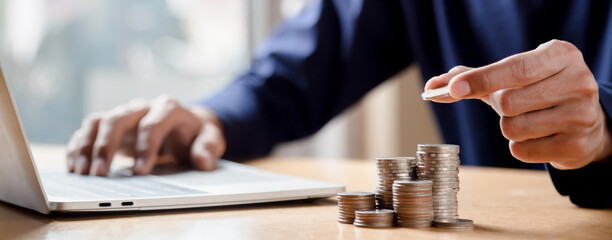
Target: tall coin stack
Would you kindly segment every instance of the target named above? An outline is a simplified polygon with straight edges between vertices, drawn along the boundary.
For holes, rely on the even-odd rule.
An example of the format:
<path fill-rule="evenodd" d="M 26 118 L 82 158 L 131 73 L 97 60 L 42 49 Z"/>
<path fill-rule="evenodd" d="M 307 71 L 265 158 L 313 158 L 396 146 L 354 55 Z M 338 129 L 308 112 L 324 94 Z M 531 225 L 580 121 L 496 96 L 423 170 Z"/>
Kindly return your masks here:
<path fill-rule="evenodd" d="M 376 158 L 377 171 L 378 175 L 378 184 L 375 191 L 376 195 L 376 202 L 379 209 L 393 209 L 393 183 L 397 180 L 407 180 L 416 179 L 416 172 L 417 160 L 413 157 L 390 157 L 388 158 Z"/>
<path fill-rule="evenodd" d="M 368 192 L 343 192 L 337 194 L 338 203 L 339 209 L 339 216 L 338 221 L 342 223 L 346 223 L 353 224 L 356 216 L 354 211 L 369 210 L 375 210 L 375 197 L 374 193 Z"/>
<path fill-rule="evenodd" d="M 418 166 L 417 171 L 418 179 L 433 180 L 433 209 L 435 216 L 433 220 L 443 222 L 458 222 L 458 206 L 457 195 L 459 188 L 458 168 L 460 163 L 459 155 L 459 146 L 447 144 L 419 144 L 417 150 Z"/>
<path fill-rule="evenodd" d="M 430 227 L 434 216 L 432 200 L 433 195 L 432 190 L 433 182 L 428 180 L 397 180 L 393 185 L 393 207 L 396 214 L 396 225 L 402 227 L 421 228 Z"/>

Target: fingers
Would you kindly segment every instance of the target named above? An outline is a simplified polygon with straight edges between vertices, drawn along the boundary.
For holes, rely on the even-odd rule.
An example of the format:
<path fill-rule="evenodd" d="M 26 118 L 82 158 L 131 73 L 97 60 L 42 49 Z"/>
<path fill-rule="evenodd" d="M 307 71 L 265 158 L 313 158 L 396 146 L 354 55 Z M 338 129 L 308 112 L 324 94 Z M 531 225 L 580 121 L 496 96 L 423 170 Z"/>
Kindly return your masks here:
<path fill-rule="evenodd" d="M 598 121 L 598 114 L 594 111 L 590 111 L 590 108 L 576 104 L 571 104 L 567 105 L 562 105 L 547 109 L 527 113 L 512 117 L 502 116 L 500 120 L 500 128 L 505 138 L 517 142 L 522 142 L 527 140 L 545 137 L 561 133 L 582 133 L 582 131 L 589 131 L 592 126 Z M 580 110 L 574 110 L 574 108 L 580 108 Z M 572 112 L 575 114 L 568 114 Z"/>
<path fill-rule="evenodd" d="M 174 129 L 178 135 L 189 135 L 189 132 L 197 132 L 201 126 L 199 120 L 193 116 L 189 115 L 187 111 L 176 101 L 167 97 L 159 97 L 153 103 L 149 112 L 140 122 L 138 126 L 138 130 L 136 142 L 136 150 L 137 156 L 134 168 L 134 174 L 143 175 L 150 173 L 158 159 L 160 150 L 163 142 Z M 197 127 L 189 126 L 184 126 L 190 130 L 181 130 L 181 124 L 185 124 L 190 125 L 197 124 Z"/>
<path fill-rule="evenodd" d="M 216 161 L 225 151 L 225 145 L 220 123 L 214 114 L 208 111 L 196 111 L 192 112 L 184 108 L 175 100 L 162 96 L 150 103 L 143 101 L 133 101 L 128 104 L 120 106 L 105 114 L 93 115 L 85 119 L 83 125 L 73 136 L 68 147 L 68 170 L 82 174 L 107 175 L 115 152 L 126 152 L 134 155 L 136 162 L 134 169 L 134 174 L 141 175 L 150 173 L 153 168 L 160 158 L 162 149 L 171 154 L 172 159 L 187 161 L 194 155 L 193 164 L 200 169 L 205 170 L 214 169 Z M 192 147 L 196 141 L 198 147 Z M 208 123 L 205 128 L 203 123 Z"/>
<path fill-rule="evenodd" d="M 79 174 L 87 174 L 89 171 L 92 149 L 98 132 L 98 128 L 101 116 L 99 113 L 94 113 L 86 117 L 83 122 L 81 128 L 74 133 L 67 147 L 67 160 L 68 170 L 71 172 L 75 172 Z"/>
<path fill-rule="evenodd" d="M 80 129 L 77 129 L 72 135 L 67 146 L 66 162 L 67 166 L 69 172 L 74 172 L 75 165 L 77 156 L 76 154 L 76 150 L 80 141 L 81 136 L 82 134 Z"/>
<path fill-rule="evenodd" d="M 194 167 L 200 170 L 206 171 L 215 170 L 217 160 L 220 158 L 225 151 L 226 144 L 222 133 L 220 128 L 216 125 L 210 122 L 204 124 L 200 133 L 194 142 L 191 148 L 191 160 Z"/>
<path fill-rule="evenodd" d="M 94 146 L 92 154 L 92 159 L 90 171 L 90 175 L 104 176 L 108 174 L 113 157 L 123 141 L 124 138 L 127 133 L 135 129 L 140 121 L 147 113 L 149 109 L 149 105 L 144 100 L 134 100 L 124 106 L 120 106 L 114 109 L 103 117 L 100 121 L 98 133 Z"/>
<path fill-rule="evenodd" d="M 574 103 L 556 107 L 551 109 L 543 110 L 520 115 L 516 117 L 503 117 L 500 123 L 504 136 L 510 140 L 509 146 L 513 156 L 522 161 L 530 163 L 555 163 L 559 169 L 573 169 L 581 167 L 591 162 L 602 149 L 601 144 L 594 144 L 595 140 L 603 137 L 598 129 L 602 127 L 605 117 L 598 111 L 594 110 L 583 103 Z"/>
<path fill-rule="evenodd" d="M 566 158 L 567 156 L 553 148 L 551 148 L 551 143 L 558 143 L 565 138 L 560 135 L 556 135 L 543 138 L 534 139 L 522 142 L 509 141 L 509 147 L 511 152 L 513 156 L 517 159 L 527 163 L 545 163 L 562 158 Z"/>
<path fill-rule="evenodd" d="M 522 161 L 532 163 L 542 163 L 547 162 L 560 169 L 576 169 L 596 160 L 608 158 L 612 153 L 612 138 L 607 127 L 605 115 L 599 103 L 598 86 L 580 51 L 570 43 L 556 40 L 552 40 L 531 51 L 511 56 L 500 61 L 486 66 L 461 72 L 457 74 L 447 74 L 431 79 L 426 88 L 431 88 L 448 82 L 450 97 L 440 102 L 452 102 L 460 99 L 477 98 L 490 105 L 500 116 L 500 127 L 504 136 L 510 140 L 509 147 L 514 157 Z M 453 75 L 450 80 L 444 78 Z"/>
<path fill-rule="evenodd" d="M 570 134 L 558 134 L 549 137 L 534 139 L 523 142 L 519 142 L 509 141 L 509 147 L 513 156 L 521 161 L 529 163 L 549 163 L 553 164 L 553 167 L 560 169 L 575 169 L 580 168 L 591 162 L 583 157 L 592 153 L 592 146 L 589 146 L 589 142 L 588 139 L 582 138 L 577 138 Z"/>
<path fill-rule="evenodd" d="M 572 44 L 564 41 L 552 40 L 531 51 L 526 52 L 514 55 L 492 64 L 465 72 L 454 77 L 450 82 L 450 95 L 454 98 L 458 99 L 473 98 L 480 98 L 499 90 L 526 86 L 537 82 L 547 78 L 559 72 L 569 65 L 574 64 L 578 61 L 583 61 L 580 51 Z"/>
<path fill-rule="evenodd" d="M 578 85 L 584 85 L 588 83 L 588 79 L 583 79 L 582 73 L 567 68 L 556 74 L 542 81 L 520 88 L 515 88 L 505 89 L 494 92 L 489 95 L 487 103 L 501 116 L 514 116 L 533 111 L 549 108 L 560 104 L 569 100 L 581 97 L 586 92 Z M 567 83 L 567 79 L 575 79 L 577 83 Z M 568 88 L 568 84 L 572 86 Z"/>
<path fill-rule="evenodd" d="M 426 82 L 424 90 L 427 90 L 440 87 L 447 85 L 452 78 L 457 75 L 464 72 L 471 70 L 472 68 L 467 67 L 463 66 L 459 65 L 461 66 L 456 66 L 449 70 L 449 72 L 432 78 L 430 79 Z M 460 99 L 455 99 L 449 96 L 444 98 L 438 99 L 434 99 L 433 101 L 441 103 L 451 103 L 459 100 Z"/>

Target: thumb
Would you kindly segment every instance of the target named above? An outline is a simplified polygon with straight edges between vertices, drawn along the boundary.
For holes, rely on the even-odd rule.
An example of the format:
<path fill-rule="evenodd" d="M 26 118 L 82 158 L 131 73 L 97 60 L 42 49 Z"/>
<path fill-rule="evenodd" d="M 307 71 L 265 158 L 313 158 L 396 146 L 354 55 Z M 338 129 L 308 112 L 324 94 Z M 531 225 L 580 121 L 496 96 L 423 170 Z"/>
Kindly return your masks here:
<path fill-rule="evenodd" d="M 474 69 L 460 65 L 454 67 L 444 74 L 437 76 L 433 77 L 426 82 L 424 90 L 427 92 L 433 89 L 440 88 L 448 85 L 452 78 L 460 74 L 468 71 Z M 442 103 L 452 103 L 461 99 L 452 98 L 449 94 L 448 96 L 439 98 L 431 99 L 432 101 Z M 444 91 L 448 91 L 448 87 L 447 89 Z"/>
<path fill-rule="evenodd" d="M 225 140 L 221 131 L 216 125 L 210 122 L 205 122 L 202 127 L 202 129 L 194 141 L 191 147 L 191 161 L 194 167 L 197 169 L 205 171 L 215 170 L 218 159 L 222 156 L 225 151 L 226 145 Z"/>

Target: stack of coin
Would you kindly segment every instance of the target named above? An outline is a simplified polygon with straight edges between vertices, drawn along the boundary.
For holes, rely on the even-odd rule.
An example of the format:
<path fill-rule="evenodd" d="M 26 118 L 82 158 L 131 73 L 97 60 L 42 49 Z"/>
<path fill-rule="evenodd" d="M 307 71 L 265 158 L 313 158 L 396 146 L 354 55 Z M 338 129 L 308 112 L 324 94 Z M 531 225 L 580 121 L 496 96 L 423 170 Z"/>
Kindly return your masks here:
<path fill-rule="evenodd" d="M 355 211 L 366 210 L 371 210 L 375 209 L 375 194 L 371 192 L 345 192 L 339 193 L 337 195 L 339 210 L 339 216 L 338 221 L 342 223 L 347 223 L 352 224 L 355 219 Z"/>
<path fill-rule="evenodd" d="M 473 230 L 474 226 L 473 225 L 473 221 L 468 219 L 458 219 L 452 222 L 440 221 L 433 220 L 432 224 L 434 227 L 447 229 L 454 230 Z"/>
<path fill-rule="evenodd" d="M 432 198 L 432 190 L 433 182 L 428 180 L 397 180 L 393 185 L 393 208 L 396 213 L 396 222 L 397 226 L 404 227 L 420 228 L 425 227 L 430 227 L 434 216 Z"/>
<path fill-rule="evenodd" d="M 460 163 L 459 156 L 459 146 L 455 145 L 441 144 L 419 144 L 417 152 L 418 164 L 417 174 L 419 179 L 424 179 L 433 181 L 433 204 L 435 216 L 435 220 L 445 222 L 456 222 L 458 218 L 458 208 L 457 193 L 459 190 L 458 168 Z"/>
<path fill-rule="evenodd" d="M 385 209 L 375 209 L 377 210 L 355 211 L 356 219 L 355 217 L 354 225 L 361 227 L 378 228 L 382 228 L 393 227 L 393 224 L 395 216 L 393 210 Z"/>
<path fill-rule="evenodd" d="M 413 157 L 390 157 L 386 158 L 376 158 L 377 171 L 378 175 L 378 184 L 375 191 L 376 195 L 376 201 L 378 209 L 393 209 L 393 194 L 392 190 L 394 181 L 399 180 L 409 180 L 416 179 L 416 170 L 417 160 Z"/>

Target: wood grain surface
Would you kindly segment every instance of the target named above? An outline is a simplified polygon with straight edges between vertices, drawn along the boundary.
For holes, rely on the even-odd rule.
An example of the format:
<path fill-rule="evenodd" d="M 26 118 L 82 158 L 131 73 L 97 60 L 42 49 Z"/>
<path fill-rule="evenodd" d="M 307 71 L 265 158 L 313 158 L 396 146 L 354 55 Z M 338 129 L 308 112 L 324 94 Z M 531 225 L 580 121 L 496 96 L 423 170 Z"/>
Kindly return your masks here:
<path fill-rule="evenodd" d="M 556 192 L 546 172 L 531 170 L 517 170 L 475 167 L 461 167 L 460 172 L 459 213 L 461 218 L 473 219 L 475 230 L 458 232 L 436 229 L 409 229 L 405 228 L 377 229 L 358 228 L 351 225 L 338 223 L 336 200 L 332 198 L 313 201 L 300 201 L 237 206 L 165 211 L 100 214 L 60 214 L 44 215 L 0 202 L 0 239 L 612 239 L 612 210 L 598 210 L 578 208 Z M 268 158 L 249 161 L 244 163 L 268 171 L 345 184 L 348 190 L 373 191 L 377 182 L 374 160 L 287 158 Z M 34 146 L 33 151 L 39 168 L 50 169 L 64 168 L 62 147 Z"/>

